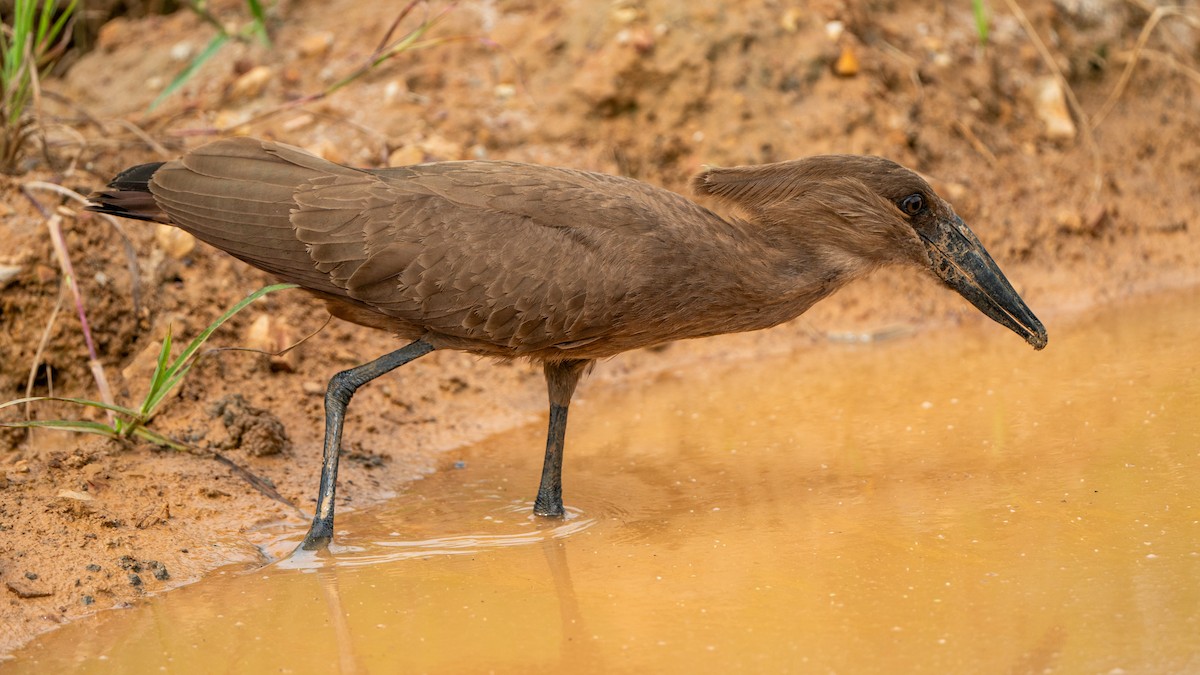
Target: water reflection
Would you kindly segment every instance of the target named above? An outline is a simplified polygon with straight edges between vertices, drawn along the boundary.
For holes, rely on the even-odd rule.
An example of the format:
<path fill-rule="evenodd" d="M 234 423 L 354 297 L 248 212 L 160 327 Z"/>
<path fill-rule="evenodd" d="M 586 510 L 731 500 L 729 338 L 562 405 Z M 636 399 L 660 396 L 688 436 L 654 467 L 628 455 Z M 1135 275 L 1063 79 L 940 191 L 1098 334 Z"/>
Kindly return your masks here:
<path fill-rule="evenodd" d="M 314 569 L 327 566 L 350 567 L 388 563 L 407 559 L 443 555 L 477 555 L 490 549 L 528 545 L 569 536 L 594 525 L 595 519 L 583 517 L 579 509 L 568 507 L 564 518 L 550 521 L 532 516 L 533 501 L 517 501 L 484 509 L 486 515 L 473 519 L 467 517 L 469 507 L 480 503 L 461 499 L 461 494 L 447 493 L 442 498 L 461 507 L 462 522 L 473 522 L 474 528 L 470 534 L 450 535 L 417 540 L 403 538 L 400 532 L 390 532 L 385 539 L 373 531 L 360 529 L 341 533 L 337 542 L 326 551 L 296 551 L 299 540 L 290 537 L 282 539 L 271 549 L 287 552 L 275 565 L 281 569 Z M 421 517 L 412 513 L 397 514 L 388 508 L 378 512 L 374 518 L 378 523 L 405 522 L 403 518 Z M 360 539 L 364 534 L 369 540 Z"/>
<path fill-rule="evenodd" d="M 1055 343 L 1039 354 L 989 325 L 879 345 L 806 351 L 788 359 L 669 374 L 650 386 L 585 392 L 573 410 L 564 484 L 571 518 L 548 524 L 526 516 L 538 480 L 540 427 L 507 433 L 449 457 L 467 468 L 436 473 L 387 506 L 340 519 L 339 550 L 243 574 L 227 573 L 125 612 L 110 612 L 47 636 L 5 666 L 11 672 L 168 670 L 172 672 L 525 672 L 542 668 L 571 672 L 1200 672 L 1200 377 L 1200 295 L 1120 306 L 1089 321 L 1055 322 Z M 302 533 L 290 533 L 279 548 L 293 547 Z"/>

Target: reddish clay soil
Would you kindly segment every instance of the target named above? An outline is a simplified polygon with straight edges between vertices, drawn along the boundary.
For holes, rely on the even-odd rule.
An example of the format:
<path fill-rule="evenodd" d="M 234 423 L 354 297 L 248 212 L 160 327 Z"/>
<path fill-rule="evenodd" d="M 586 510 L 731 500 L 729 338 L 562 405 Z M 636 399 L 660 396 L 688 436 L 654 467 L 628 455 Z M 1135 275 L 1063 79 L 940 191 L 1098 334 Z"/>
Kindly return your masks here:
<path fill-rule="evenodd" d="M 32 154 L 25 174 L 1 179 L 0 312 L 0 401 L 23 397 L 33 368 L 33 393 L 96 397 L 81 330 L 41 216 L 19 192 L 27 181 L 51 181 L 87 194 L 128 164 L 165 159 L 221 135 L 250 134 L 296 143 L 336 161 L 365 166 L 483 157 L 545 163 L 627 175 L 686 194 L 686 179 L 704 163 L 735 166 L 837 151 L 888 156 L 925 174 L 979 235 L 1054 337 L 1055 320 L 1127 296 L 1196 284 L 1200 198 L 1200 13 L 1195 2 L 1158 23 L 1139 53 L 1136 40 L 1151 16 L 1137 1 L 1067 0 L 1023 4 L 1046 55 L 1004 2 L 995 2 L 989 45 L 981 48 L 969 2 L 826 0 L 804 4 L 757 0 L 583 2 L 484 1 L 459 3 L 428 37 L 466 36 L 405 54 L 324 100 L 256 120 L 255 115 L 325 87 L 364 62 L 399 10 L 395 3 L 281 1 L 272 20 L 273 47 L 230 43 L 176 95 L 150 114 L 146 106 L 212 35 L 212 28 L 189 13 L 107 23 L 95 50 L 76 61 L 62 79 L 47 80 L 41 109 L 46 151 Z M 198 448 L 196 455 L 55 432 L 0 432 L 0 654 L 65 621 L 189 582 L 221 564 L 265 562 L 261 546 L 284 526 L 301 535 L 319 476 L 322 392 L 330 374 L 395 348 L 391 337 L 335 321 L 284 358 L 228 350 L 205 357 L 152 425 Z M 63 225 L 99 355 L 119 403 L 136 402 L 166 329 L 186 340 L 268 278 L 221 253 L 143 224 L 104 222 L 67 203 Z M 497 364 L 456 353 L 435 353 L 362 390 L 350 409 L 339 509 L 358 508 L 399 492 L 407 482 L 438 469 L 440 452 L 545 415 L 540 371 L 525 363 Z M 822 346 L 838 337 L 986 321 L 960 299 L 915 272 L 887 271 L 843 291 L 797 321 L 766 332 L 681 343 L 604 363 L 582 388 L 638 386 L 657 371 Z M 270 348 L 316 331 L 328 318 L 322 306 L 295 290 L 270 295 L 228 323 L 211 344 Z M 211 455 L 215 452 L 272 484 L 296 509 L 271 499 Z M 241 3 L 224 0 L 213 11 L 230 21 L 245 21 Z M 36 418 L 79 414 L 71 407 L 35 407 Z M 50 208 L 61 203 L 51 192 L 34 193 Z M 1137 58 L 1131 78 L 1121 88 L 1121 71 Z M 1096 116 L 1119 93 L 1103 120 Z"/>

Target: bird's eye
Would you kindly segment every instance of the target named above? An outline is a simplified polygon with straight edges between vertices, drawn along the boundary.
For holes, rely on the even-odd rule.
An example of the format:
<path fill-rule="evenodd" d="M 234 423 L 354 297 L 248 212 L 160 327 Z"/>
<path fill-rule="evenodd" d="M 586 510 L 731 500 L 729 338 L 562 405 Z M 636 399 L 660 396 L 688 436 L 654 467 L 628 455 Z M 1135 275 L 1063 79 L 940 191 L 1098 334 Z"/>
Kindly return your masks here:
<path fill-rule="evenodd" d="M 905 213 L 911 216 L 915 216 L 925 208 L 925 201 L 923 195 L 916 193 L 902 199 L 899 204 L 900 209 Z"/>

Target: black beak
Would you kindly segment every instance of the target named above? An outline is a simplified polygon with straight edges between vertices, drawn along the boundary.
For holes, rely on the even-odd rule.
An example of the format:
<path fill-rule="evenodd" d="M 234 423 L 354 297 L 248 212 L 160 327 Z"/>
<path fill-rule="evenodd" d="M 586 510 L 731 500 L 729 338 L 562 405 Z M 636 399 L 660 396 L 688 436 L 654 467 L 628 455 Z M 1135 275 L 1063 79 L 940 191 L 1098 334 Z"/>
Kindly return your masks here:
<path fill-rule="evenodd" d="M 930 257 L 932 271 L 949 286 L 989 317 L 1018 334 L 1036 349 L 1044 349 L 1048 340 L 1045 328 L 1025 304 L 974 234 L 957 215 L 952 215 L 952 219 L 939 219 L 936 231 L 929 235 L 918 231 Z"/>

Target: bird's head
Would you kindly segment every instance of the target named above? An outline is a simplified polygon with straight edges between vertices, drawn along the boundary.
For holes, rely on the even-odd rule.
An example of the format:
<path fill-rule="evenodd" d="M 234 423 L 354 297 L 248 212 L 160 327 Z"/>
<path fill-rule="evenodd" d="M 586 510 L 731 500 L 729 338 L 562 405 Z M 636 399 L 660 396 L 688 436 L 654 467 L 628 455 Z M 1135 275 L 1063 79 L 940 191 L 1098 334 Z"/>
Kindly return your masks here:
<path fill-rule="evenodd" d="M 826 155 L 766 165 L 726 168 L 709 168 L 694 177 L 692 187 L 699 194 L 713 196 L 742 210 L 753 223 L 773 230 L 778 238 L 797 240 L 812 257 L 803 264 L 825 266 L 850 278 L 885 264 L 910 264 L 929 271 L 989 317 L 1015 332 L 1038 350 L 1047 344 L 1046 330 L 1025 304 L 979 241 L 947 202 L 939 197 L 922 177 L 894 162 L 878 157 L 850 155 Z"/>

